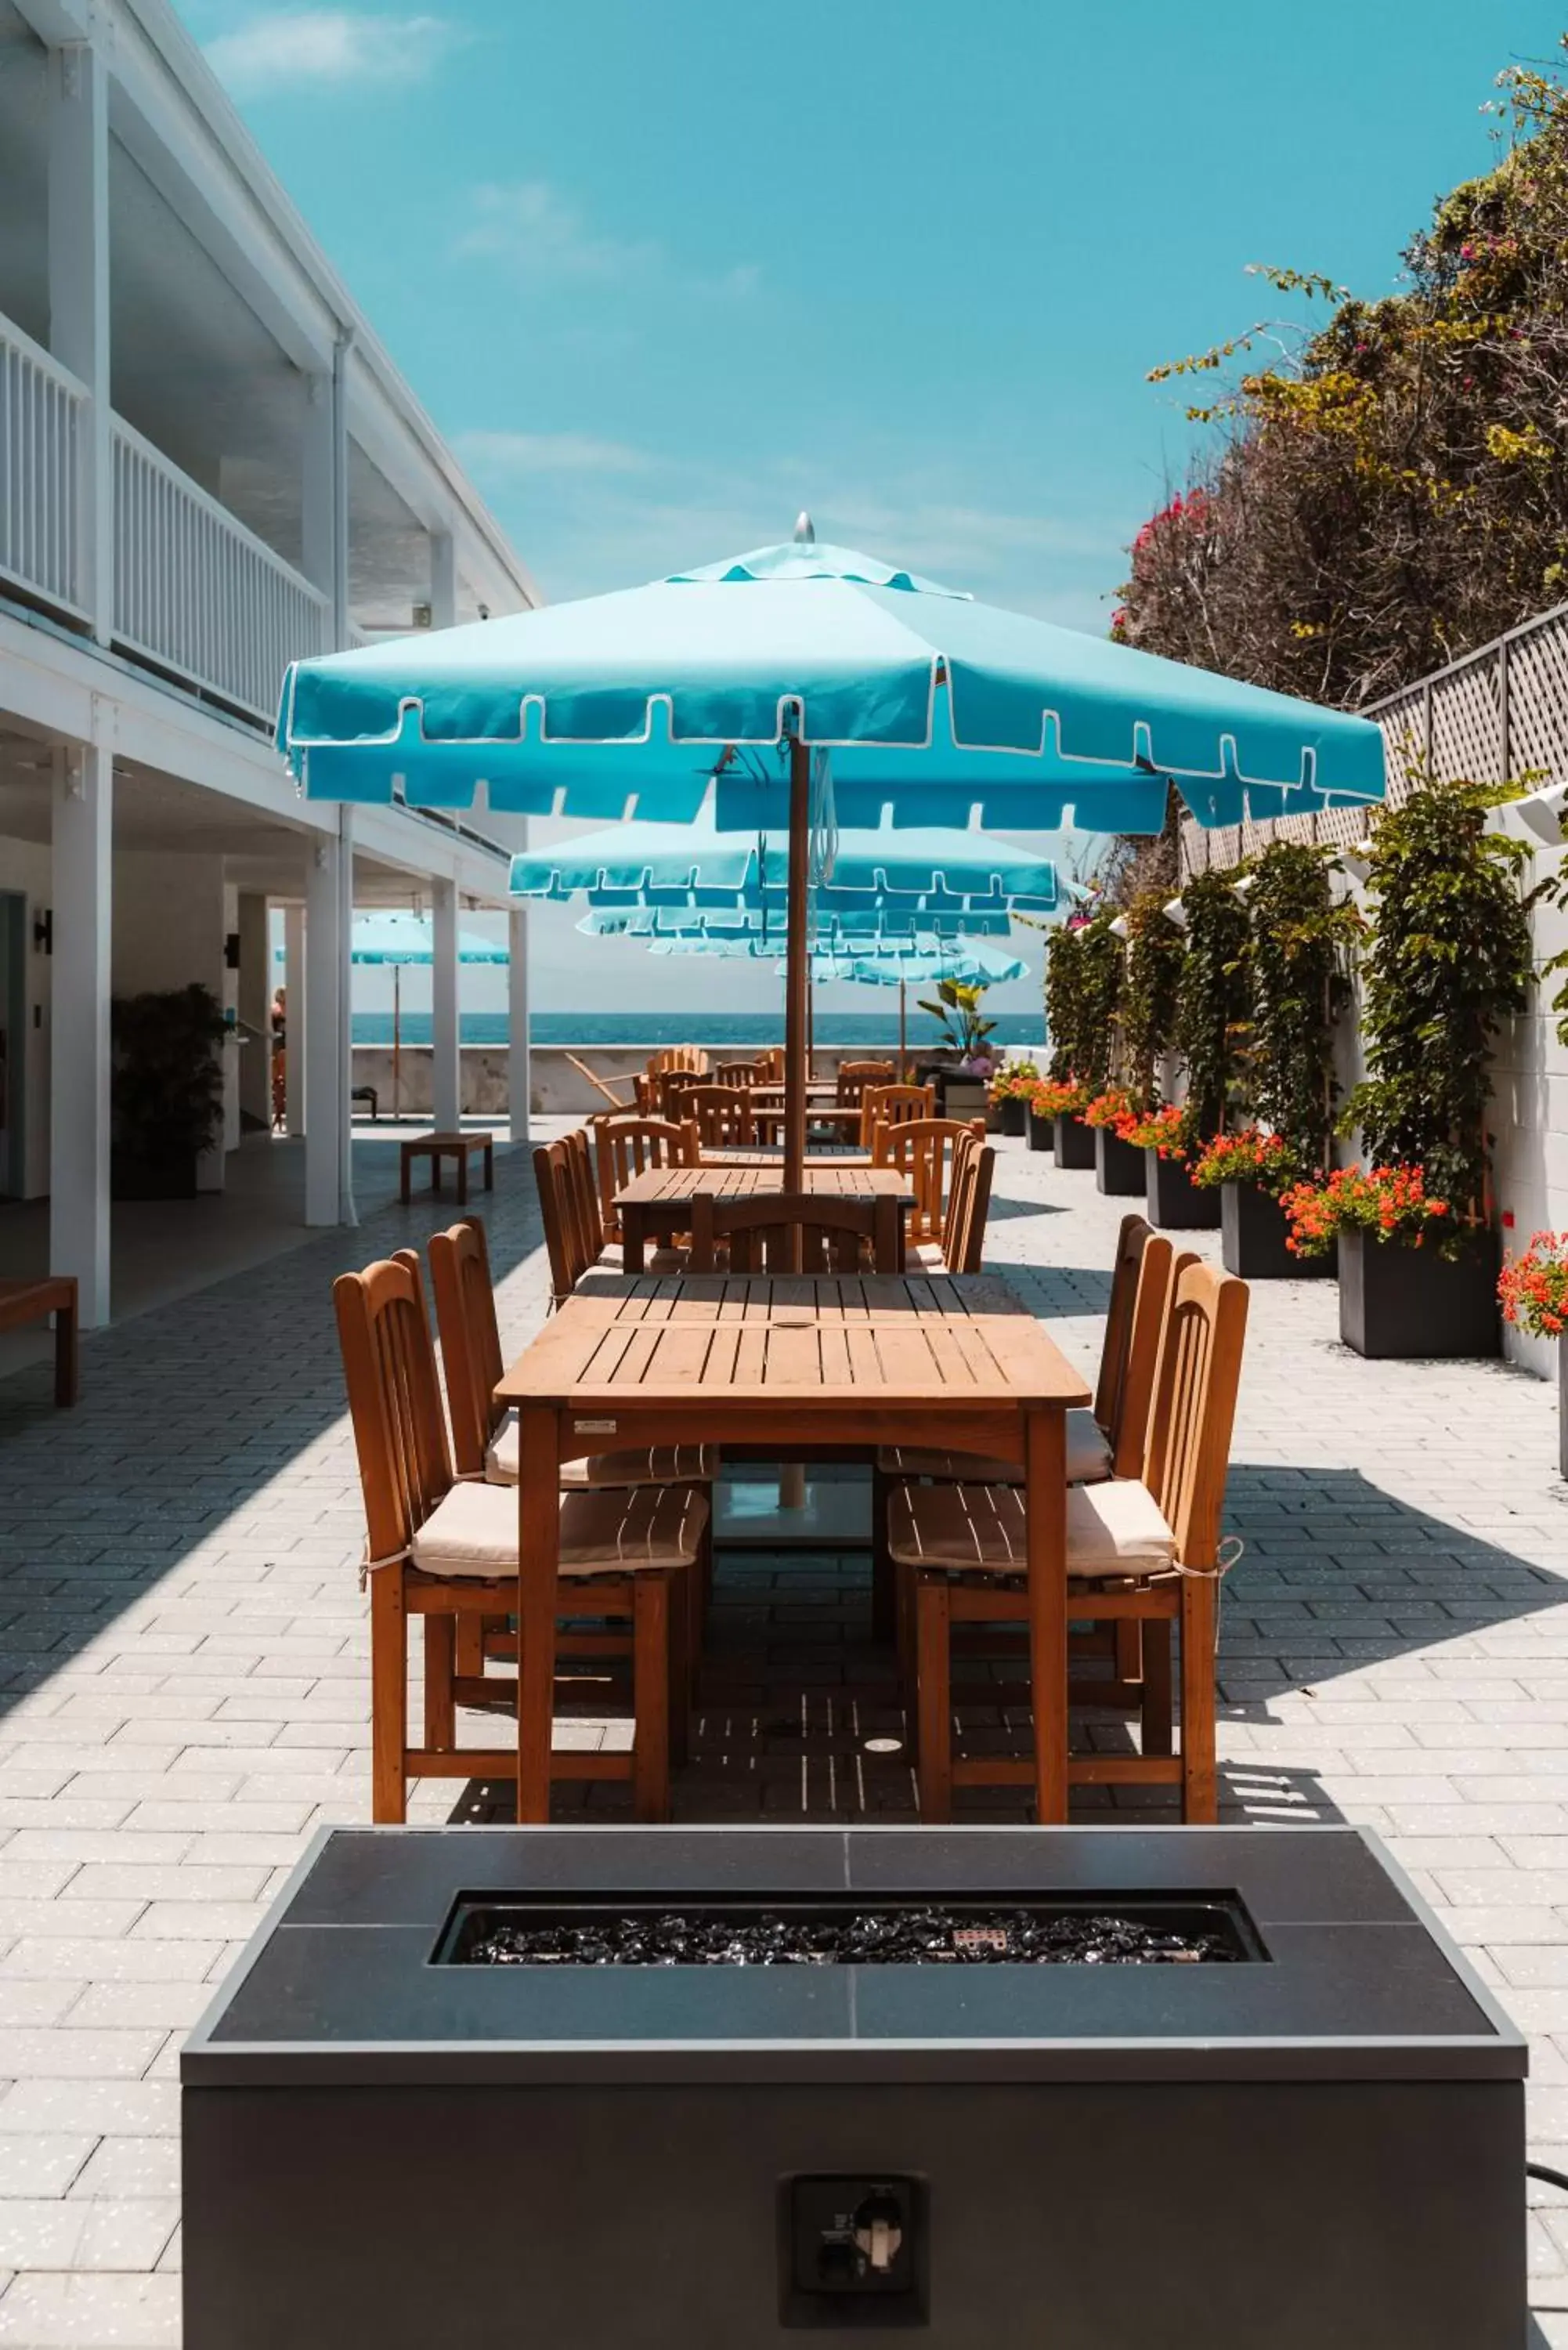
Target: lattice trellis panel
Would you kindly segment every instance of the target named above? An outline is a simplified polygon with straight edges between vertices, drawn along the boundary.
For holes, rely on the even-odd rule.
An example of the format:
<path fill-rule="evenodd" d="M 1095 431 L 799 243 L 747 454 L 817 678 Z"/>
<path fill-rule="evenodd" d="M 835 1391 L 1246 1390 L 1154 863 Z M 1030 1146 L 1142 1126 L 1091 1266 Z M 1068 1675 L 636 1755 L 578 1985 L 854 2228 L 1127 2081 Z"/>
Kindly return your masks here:
<path fill-rule="evenodd" d="M 1410 771 L 1426 765 L 1444 779 L 1504 780 L 1530 775 L 1555 781 L 1568 775 L 1568 607 L 1563 607 L 1457 665 L 1419 682 L 1366 712 L 1382 725 L 1387 754 L 1388 802 L 1397 805 L 1411 789 Z M 1207 832 L 1189 820 L 1182 827 L 1182 870 L 1189 873 L 1234 862 L 1276 838 L 1320 841 L 1345 847 L 1365 835 L 1376 812 L 1348 806 L 1317 816 Z"/>

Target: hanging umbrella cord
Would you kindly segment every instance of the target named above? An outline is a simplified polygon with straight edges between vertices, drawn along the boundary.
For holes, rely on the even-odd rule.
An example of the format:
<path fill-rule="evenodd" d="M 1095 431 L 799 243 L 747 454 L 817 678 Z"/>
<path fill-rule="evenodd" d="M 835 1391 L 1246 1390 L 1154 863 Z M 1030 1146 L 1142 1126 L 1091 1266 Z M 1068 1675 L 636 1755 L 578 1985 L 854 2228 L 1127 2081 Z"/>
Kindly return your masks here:
<path fill-rule="evenodd" d="M 1527 2178 L 1549 2185 L 1568 2193 L 1568 2175 L 1542 2164 L 1527 2161 L 1525 2165 L 1525 2175 Z"/>

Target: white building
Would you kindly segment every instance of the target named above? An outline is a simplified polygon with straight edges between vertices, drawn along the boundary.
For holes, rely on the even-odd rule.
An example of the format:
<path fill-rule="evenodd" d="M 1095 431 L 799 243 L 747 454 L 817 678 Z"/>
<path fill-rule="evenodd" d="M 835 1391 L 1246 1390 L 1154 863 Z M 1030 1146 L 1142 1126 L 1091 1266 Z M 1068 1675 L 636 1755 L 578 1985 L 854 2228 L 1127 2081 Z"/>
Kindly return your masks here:
<path fill-rule="evenodd" d="M 109 997 L 202 981 L 237 1014 L 236 1039 L 266 1030 L 268 903 L 288 908 L 289 1129 L 304 1135 L 306 1221 L 340 1222 L 350 1196 L 348 917 L 351 905 L 421 903 L 435 914 L 435 1121 L 455 1125 L 458 1108 L 456 922 L 460 904 L 505 905 L 506 854 L 521 827 L 480 813 L 452 823 L 392 807 L 344 812 L 302 801 L 270 742 L 285 662 L 395 631 L 512 611 L 538 600 L 533 584 L 279 186 L 167 0 L 0 0 L 0 1200 L 47 1200 L 50 1267 L 78 1275 L 87 1326 L 109 1315 Z M 234 1045 L 224 1147 L 269 1114 L 267 1052 Z M 525 962 L 520 918 L 513 928 L 514 1120 L 526 1120 Z"/>

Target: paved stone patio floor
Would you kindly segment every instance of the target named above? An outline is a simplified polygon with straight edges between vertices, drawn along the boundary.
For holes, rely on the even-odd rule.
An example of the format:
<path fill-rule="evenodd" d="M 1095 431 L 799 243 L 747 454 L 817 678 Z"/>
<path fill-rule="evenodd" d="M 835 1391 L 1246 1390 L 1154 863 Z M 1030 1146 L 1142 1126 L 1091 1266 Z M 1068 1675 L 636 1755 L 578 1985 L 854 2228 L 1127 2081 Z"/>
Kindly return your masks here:
<path fill-rule="evenodd" d="M 312 1831 L 369 1817 L 367 1625 L 355 1572 L 363 1529 L 329 1305 L 332 1275 L 424 1235 L 441 1218 L 416 1199 L 88 1340 L 78 1409 L 56 1416 L 41 1366 L 0 1384 L 0 2345 L 173 2345 L 179 2340 L 178 2046 Z M 1256 1287 L 1227 1517 L 1247 1549 L 1226 1587 L 1220 1635 L 1224 1815 L 1281 1825 L 1345 1818 L 1377 1827 L 1532 2041 L 1532 2150 L 1568 2169 L 1568 1492 L 1556 1474 L 1555 1399 L 1545 1386 L 1499 1365 L 1367 1364 L 1339 1347 L 1332 1283 Z M 888 1660 L 870 1647 L 862 1558 L 744 1554 L 722 1560 L 693 1764 L 676 1791 L 680 1817 L 909 1816 L 910 1774 L 899 1757 L 867 1753 L 867 1737 L 899 1728 Z M 987 1254 L 1086 1370 L 1096 1360 L 1114 1233 L 1124 1204 L 1004 1141 Z M 499 1162 L 488 1218 L 507 1344 L 520 1345 L 543 1317 L 546 1280 L 524 1155 Z M 1541 2189 L 1530 2220 L 1536 2345 L 1568 2345 L 1568 2199 Z M 493 1790 L 417 1789 L 411 1817 L 484 1816 Z M 562 1791 L 560 1816 L 615 1807 L 618 1790 Z M 1132 1816 L 1126 1791 L 1080 1791 L 1077 1817 L 1102 1804 Z M 1005 1795 L 974 1815 L 1017 1815 Z"/>

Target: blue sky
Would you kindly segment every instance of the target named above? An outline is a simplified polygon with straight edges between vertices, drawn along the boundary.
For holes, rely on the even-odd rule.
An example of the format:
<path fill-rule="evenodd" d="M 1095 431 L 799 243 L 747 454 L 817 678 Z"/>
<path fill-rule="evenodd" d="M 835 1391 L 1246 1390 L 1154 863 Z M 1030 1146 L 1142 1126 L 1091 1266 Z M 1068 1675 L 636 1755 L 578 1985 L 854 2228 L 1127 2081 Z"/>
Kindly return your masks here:
<path fill-rule="evenodd" d="M 183 0 L 183 11 L 295 200 L 552 599 L 617 586 L 784 536 L 804 504 L 824 536 L 867 546 L 987 597 L 1098 631 L 1106 625 L 1131 535 L 1188 461 L 1179 400 L 1143 380 L 1149 366 L 1223 338 L 1270 307 L 1245 265 L 1290 262 L 1375 295 L 1397 284 L 1399 250 L 1440 191 L 1488 164 L 1491 78 L 1509 61 L 1551 55 L 1565 13 L 1534 0 L 1124 0 L 1115 8 L 1053 0 L 795 0 L 776 8 L 722 0 L 429 0 L 431 5 L 274 9 L 249 0 Z"/>

